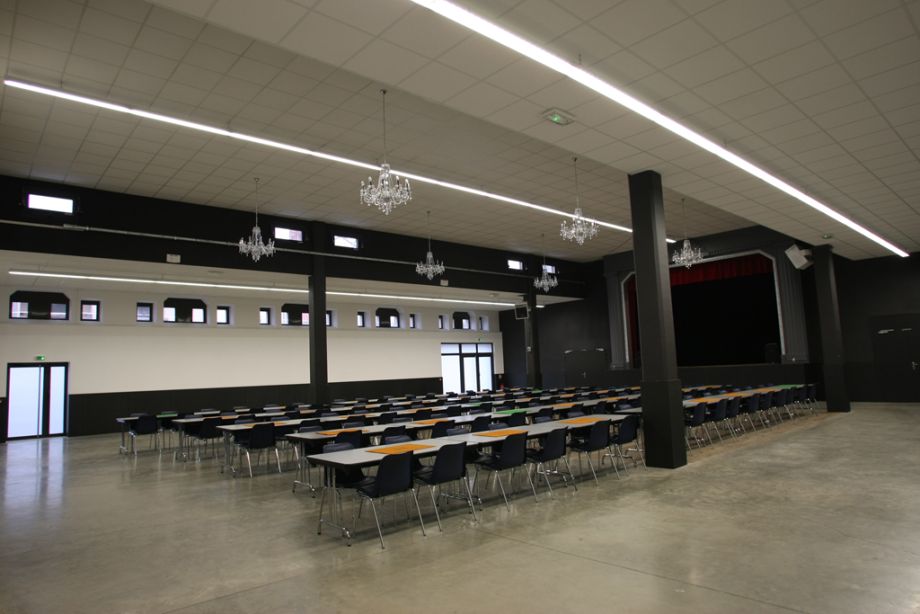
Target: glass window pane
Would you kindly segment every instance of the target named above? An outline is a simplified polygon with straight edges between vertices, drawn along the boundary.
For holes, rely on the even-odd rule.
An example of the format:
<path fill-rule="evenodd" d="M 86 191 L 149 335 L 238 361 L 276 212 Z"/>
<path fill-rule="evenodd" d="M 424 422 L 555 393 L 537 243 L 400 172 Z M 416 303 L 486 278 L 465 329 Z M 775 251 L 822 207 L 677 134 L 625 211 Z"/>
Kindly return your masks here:
<path fill-rule="evenodd" d="M 229 324 L 229 309 L 225 307 L 218 307 L 216 313 L 216 318 L 217 324 Z"/>
<path fill-rule="evenodd" d="M 73 199 L 55 197 L 33 194 L 28 194 L 28 208 L 33 209 L 37 209 L 69 214 L 73 213 Z"/>
<path fill-rule="evenodd" d="M 152 318 L 152 306 L 149 304 L 138 304 L 136 312 L 136 320 L 140 322 L 150 322 Z"/>
<path fill-rule="evenodd" d="M 334 235 L 334 246 L 339 247 L 351 249 L 358 249 L 358 239 L 354 237 L 338 235 Z"/>
<path fill-rule="evenodd" d="M 58 319 L 60 320 L 67 319 L 67 304 L 59 304 L 53 303 L 51 307 L 50 319 Z"/>
<path fill-rule="evenodd" d="M 309 325 L 310 320 L 310 316 L 309 312 L 303 312 L 301 315 L 301 325 L 305 326 Z"/>
<path fill-rule="evenodd" d="M 466 343 L 462 344 L 462 352 L 465 353 L 476 353 L 476 349 L 477 345 L 474 343 Z"/>
<path fill-rule="evenodd" d="M 478 358 L 479 384 L 481 390 L 488 389 L 493 389 L 493 361 L 491 356 L 481 356 Z"/>
<path fill-rule="evenodd" d="M 363 312 L 357 312 L 356 323 L 358 327 L 364 327 L 365 325 L 365 313 Z"/>
<path fill-rule="evenodd" d="M 163 307 L 163 322 L 176 322 L 176 313 L 174 307 Z"/>
<path fill-rule="evenodd" d="M 390 327 L 394 328 L 398 328 L 399 326 L 399 321 L 398 317 L 399 316 L 391 315 L 389 319 L 390 323 Z"/>
<path fill-rule="evenodd" d="M 192 323 L 205 323 L 205 315 L 204 317 L 205 312 L 203 308 L 193 308 L 192 313 Z"/>
<path fill-rule="evenodd" d="M 28 318 L 28 302 L 13 302 L 11 309 L 11 318 Z"/>
<path fill-rule="evenodd" d="M 96 303 L 88 302 L 83 302 L 81 305 L 81 320 L 88 321 L 96 321 L 99 319 L 98 312 L 98 306 Z"/>
<path fill-rule="evenodd" d="M 52 435 L 62 434 L 64 431 L 64 423 L 66 396 L 65 393 L 66 367 L 62 366 L 52 366 L 50 369 L 51 373 L 50 392 L 50 399 L 49 430 L 47 434 Z"/>
<path fill-rule="evenodd" d="M 289 316 L 288 312 L 282 310 L 281 315 L 281 324 L 284 325 L 288 325 L 289 323 Z M 266 322 L 262 322 L 260 323 L 264 323 Z"/>
<path fill-rule="evenodd" d="M 480 354 L 491 354 L 493 351 L 493 343 L 477 343 L 477 349 Z"/>
<path fill-rule="evenodd" d="M 477 366 L 477 360 L 475 356 L 464 356 L 463 359 L 464 381 L 464 385 L 467 390 L 474 390 L 478 391 L 480 389 L 477 382 L 478 369 Z"/>
<path fill-rule="evenodd" d="M 459 344 L 453 343 L 454 344 L 448 343 L 441 343 L 441 354 L 459 354 L 460 348 Z"/>
<path fill-rule="evenodd" d="M 41 409 L 43 402 L 43 367 L 14 367 L 9 370 L 8 430 L 7 437 L 36 436 L 40 434 L 41 420 Z"/>
<path fill-rule="evenodd" d="M 259 314 L 259 321 L 260 325 L 270 325 L 270 310 L 266 308 L 261 308 Z M 282 314 L 282 323 L 284 323 L 285 317 L 284 311 Z"/>
<path fill-rule="evenodd" d="M 452 355 L 446 356 L 442 355 L 441 359 L 442 371 L 443 393 L 448 393 L 452 392 L 457 393 L 462 392 L 460 376 L 460 357 L 457 355 Z"/>

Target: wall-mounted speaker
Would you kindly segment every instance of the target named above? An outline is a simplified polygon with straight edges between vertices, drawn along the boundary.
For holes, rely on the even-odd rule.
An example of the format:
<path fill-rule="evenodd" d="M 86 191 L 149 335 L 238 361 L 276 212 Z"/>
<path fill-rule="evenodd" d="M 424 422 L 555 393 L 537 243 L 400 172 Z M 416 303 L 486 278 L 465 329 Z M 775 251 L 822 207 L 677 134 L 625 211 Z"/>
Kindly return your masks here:
<path fill-rule="evenodd" d="M 515 305 L 514 310 L 515 320 L 523 320 L 529 318 L 529 310 L 527 304 L 518 304 L 520 305 Z"/>
<path fill-rule="evenodd" d="M 796 269 L 801 270 L 806 269 L 812 265 L 812 261 L 810 260 L 811 250 L 803 250 L 794 244 L 786 249 L 785 253 L 787 257 Z"/>

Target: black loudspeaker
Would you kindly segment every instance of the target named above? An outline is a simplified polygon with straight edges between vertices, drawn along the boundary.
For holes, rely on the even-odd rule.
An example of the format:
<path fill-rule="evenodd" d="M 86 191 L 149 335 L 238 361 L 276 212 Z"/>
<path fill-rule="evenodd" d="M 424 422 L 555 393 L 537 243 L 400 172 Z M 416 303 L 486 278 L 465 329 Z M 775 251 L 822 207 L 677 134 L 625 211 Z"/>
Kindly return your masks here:
<path fill-rule="evenodd" d="M 519 305 L 515 305 L 514 310 L 515 320 L 521 320 L 528 319 L 529 315 L 529 310 L 527 304 L 521 304 Z"/>
<path fill-rule="evenodd" d="M 796 269 L 802 270 L 806 269 L 812 265 L 812 262 L 809 257 L 811 254 L 811 250 L 803 250 L 794 244 L 785 250 L 787 257 Z"/>
<path fill-rule="evenodd" d="M 779 343 L 771 342 L 764 345 L 764 362 L 772 364 L 779 364 L 781 359 Z"/>

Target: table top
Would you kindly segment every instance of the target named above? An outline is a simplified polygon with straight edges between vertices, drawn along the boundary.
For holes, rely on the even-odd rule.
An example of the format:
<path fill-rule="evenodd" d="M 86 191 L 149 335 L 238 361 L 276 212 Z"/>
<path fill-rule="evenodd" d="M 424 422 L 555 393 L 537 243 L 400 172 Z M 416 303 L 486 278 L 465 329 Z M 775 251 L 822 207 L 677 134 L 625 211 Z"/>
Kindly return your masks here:
<path fill-rule="evenodd" d="M 372 466 L 378 464 L 386 456 L 373 451 L 391 446 L 391 445 L 375 446 L 311 455 L 307 457 L 309 461 L 317 465 L 333 467 L 355 467 Z M 494 436 L 495 431 L 491 431 L 491 436 L 478 433 L 427 439 L 416 442 L 430 447 L 413 450 L 413 455 L 420 456 L 435 454 L 442 446 L 453 443 L 461 443 L 475 447 L 494 445 L 504 440 L 508 435 Z M 571 424 L 564 421 L 550 421 L 538 424 L 515 427 L 506 430 L 524 433 L 527 439 L 544 436 L 553 430 L 561 428 L 572 429 L 585 428 L 586 424 Z M 626 416 L 606 415 L 598 416 L 599 420 L 605 420 L 613 423 L 625 420 Z"/>

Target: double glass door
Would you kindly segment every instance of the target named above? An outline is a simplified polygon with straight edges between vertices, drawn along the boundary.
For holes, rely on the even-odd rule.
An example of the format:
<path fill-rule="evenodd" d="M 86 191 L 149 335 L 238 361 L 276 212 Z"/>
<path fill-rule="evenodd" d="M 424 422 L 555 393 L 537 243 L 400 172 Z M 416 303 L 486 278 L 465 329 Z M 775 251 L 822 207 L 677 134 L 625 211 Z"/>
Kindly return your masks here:
<path fill-rule="evenodd" d="M 493 389 L 493 345 L 489 343 L 441 343 L 441 352 L 443 393 L 454 392 L 461 393 L 467 390 L 478 390 Z"/>
<path fill-rule="evenodd" d="M 39 364 L 8 364 L 7 381 L 7 402 L 8 406 L 6 438 L 31 437 L 39 437 L 64 434 L 66 426 L 67 388 L 67 363 L 43 363 Z"/>

